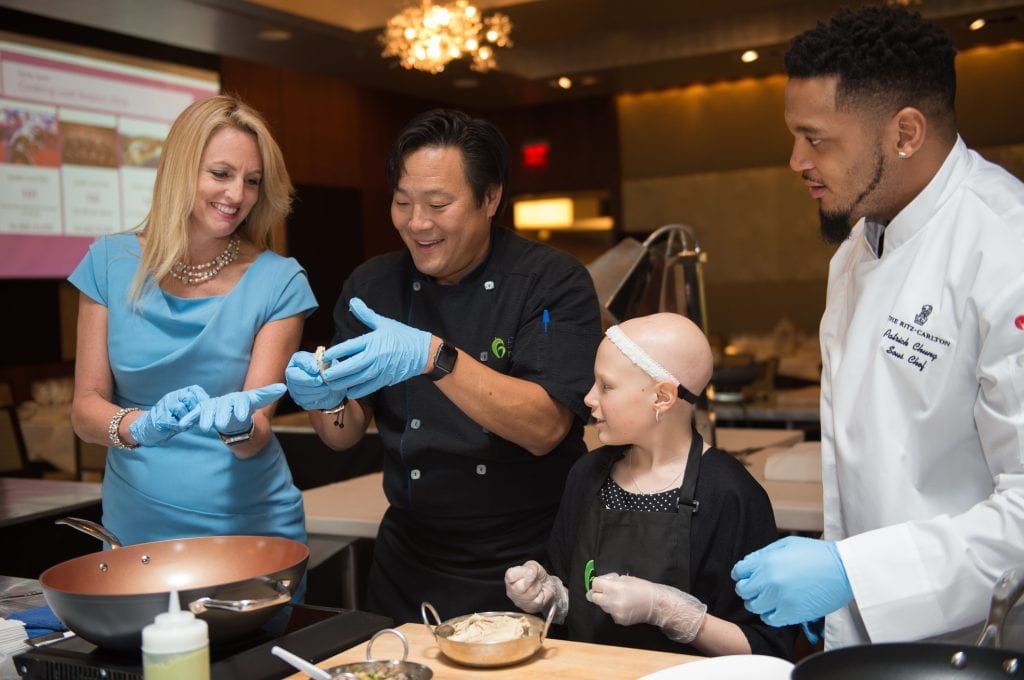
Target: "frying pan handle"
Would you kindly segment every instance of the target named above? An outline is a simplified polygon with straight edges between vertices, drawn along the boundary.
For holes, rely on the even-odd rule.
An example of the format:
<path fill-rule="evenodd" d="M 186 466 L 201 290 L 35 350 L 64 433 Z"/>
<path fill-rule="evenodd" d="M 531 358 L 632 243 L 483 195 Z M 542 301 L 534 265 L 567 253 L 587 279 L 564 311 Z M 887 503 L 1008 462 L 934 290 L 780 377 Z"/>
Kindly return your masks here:
<path fill-rule="evenodd" d="M 108 530 L 101 525 L 86 519 L 71 517 L 66 517 L 55 520 L 55 524 L 63 524 L 94 537 L 110 545 L 111 549 L 116 549 L 122 547 L 120 540 Z"/>
<path fill-rule="evenodd" d="M 997 581 L 994 590 L 990 610 L 987 621 L 977 642 L 977 647 L 1000 647 L 1002 633 L 1006 617 L 1009 612 L 1024 593 L 1024 565 L 1007 569 Z"/>
<path fill-rule="evenodd" d="M 226 610 L 236 612 L 247 612 L 280 605 L 289 602 L 292 596 L 288 586 L 289 581 L 278 581 L 265 577 L 261 579 L 278 593 L 272 597 L 261 599 L 223 600 L 206 597 L 200 598 L 189 603 L 189 609 L 195 614 L 201 614 L 210 609 Z"/>

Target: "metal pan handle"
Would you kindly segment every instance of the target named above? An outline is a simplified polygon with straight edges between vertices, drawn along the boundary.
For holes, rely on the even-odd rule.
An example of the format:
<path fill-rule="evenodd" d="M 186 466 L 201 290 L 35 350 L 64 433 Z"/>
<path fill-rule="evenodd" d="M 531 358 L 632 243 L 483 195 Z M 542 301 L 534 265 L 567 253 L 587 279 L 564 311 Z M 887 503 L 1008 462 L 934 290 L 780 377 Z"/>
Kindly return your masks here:
<path fill-rule="evenodd" d="M 1024 593 L 1024 566 L 1018 566 L 1006 570 L 997 581 L 994 590 L 988 618 L 976 645 L 980 647 L 1000 647 L 1002 643 L 1001 638 L 1006 616 Z"/>
<path fill-rule="evenodd" d="M 405 662 L 409 653 L 409 643 L 405 635 L 396 629 L 391 628 L 387 628 L 376 632 L 369 640 L 367 644 L 366 657 L 368 662 L 379 661 L 373 658 L 372 653 L 372 647 L 375 640 L 382 635 L 387 634 L 395 635 L 402 642 L 403 650 L 401 661 Z"/>
<path fill-rule="evenodd" d="M 543 642 L 546 638 L 551 624 L 552 624 L 556 611 L 556 603 L 553 602 L 550 607 L 544 622 L 544 626 L 540 636 L 540 642 Z"/>
<path fill-rule="evenodd" d="M 279 581 L 262 576 L 261 580 L 274 589 L 277 594 L 268 598 L 260 599 L 226 600 L 221 600 L 208 597 L 203 597 L 189 603 L 189 609 L 195 614 L 201 614 L 210 609 L 224 610 L 236 612 L 248 612 L 275 606 L 289 602 L 292 596 L 288 586 L 290 581 Z"/>
<path fill-rule="evenodd" d="M 122 544 L 116 536 L 100 524 L 85 519 L 73 517 L 66 517 L 55 520 L 54 524 L 61 524 L 66 525 L 91 536 L 110 545 L 111 549 L 116 549 L 122 547 Z"/>
<path fill-rule="evenodd" d="M 441 619 L 437 611 L 430 602 L 423 602 L 421 605 L 421 615 L 424 623 L 432 632 L 437 626 L 441 625 Z M 428 610 L 433 616 L 435 623 L 432 625 L 428 617 Z"/>

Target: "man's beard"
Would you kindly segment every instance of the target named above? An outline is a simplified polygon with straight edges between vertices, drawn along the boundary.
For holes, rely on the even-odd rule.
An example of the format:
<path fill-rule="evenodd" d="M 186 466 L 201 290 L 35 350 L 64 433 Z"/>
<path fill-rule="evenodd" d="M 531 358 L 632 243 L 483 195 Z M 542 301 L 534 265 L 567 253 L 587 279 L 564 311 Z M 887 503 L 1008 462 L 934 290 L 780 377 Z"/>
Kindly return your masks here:
<path fill-rule="evenodd" d="M 874 176 L 866 189 L 854 200 L 849 209 L 835 212 L 827 212 L 819 208 L 820 229 L 823 240 L 828 244 L 837 245 L 845 241 L 849 236 L 855 223 L 861 216 L 853 216 L 853 209 L 878 188 L 885 174 L 885 159 L 879 148 L 876 157 L 876 168 Z"/>
<path fill-rule="evenodd" d="M 838 245 L 845 241 L 849 236 L 852 230 L 851 215 L 850 211 L 845 211 L 828 213 L 823 210 L 819 209 L 820 228 L 821 236 L 826 243 L 832 245 Z"/>

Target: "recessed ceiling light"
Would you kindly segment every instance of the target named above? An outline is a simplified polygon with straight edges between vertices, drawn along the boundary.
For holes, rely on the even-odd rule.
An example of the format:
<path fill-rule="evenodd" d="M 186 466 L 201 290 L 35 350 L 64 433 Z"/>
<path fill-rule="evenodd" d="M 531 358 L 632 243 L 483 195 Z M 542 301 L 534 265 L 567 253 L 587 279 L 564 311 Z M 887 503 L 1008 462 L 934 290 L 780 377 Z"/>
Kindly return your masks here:
<path fill-rule="evenodd" d="M 744 51 L 740 57 L 741 61 L 745 63 L 751 63 L 759 59 L 759 53 L 755 50 L 750 50 Z"/>
<path fill-rule="evenodd" d="M 985 27 L 987 23 L 985 18 L 980 17 L 972 21 L 971 21 L 968 27 L 971 31 L 976 31 L 981 29 Z"/>
<path fill-rule="evenodd" d="M 584 86 L 595 86 L 598 82 L 598 77 L 591 75 L 587 76 L 583 76 L 580 80 L 580 84 Z"/>
<path fill-rule="evenodd" d="M 569 90 L 573 85 L 573 81 L 568 77 L 564 76 L 557 79 L 557 84 L 559 88 Z"/>
<path fill-rule="evenodd" d="M 259 39 L 270 42 L 280 42 L 290 40 L 293 35 L 288 31 L 280 29 L 268 29 L 259 32 L 257 36 Z"/>

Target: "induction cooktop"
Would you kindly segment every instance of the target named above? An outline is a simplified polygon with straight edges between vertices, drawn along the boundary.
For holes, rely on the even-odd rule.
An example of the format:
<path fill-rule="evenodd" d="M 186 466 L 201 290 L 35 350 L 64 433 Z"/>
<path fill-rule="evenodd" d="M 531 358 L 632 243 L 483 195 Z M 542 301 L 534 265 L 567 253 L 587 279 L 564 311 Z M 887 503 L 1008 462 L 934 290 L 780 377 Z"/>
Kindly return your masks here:
<path fill-rule="evenodd" d="M 211 680 L 279 680 L 295 673 L 295 669 L 271 654 L 271 647 L 278 645 L 304 658 L 318 662 L 366 640 L 375 632 L 392 624 L 391 619 L 367 612 L 303 605 L 290 605 L 283 608 L 258 630 L 238 640 L 211 646 Z M 15 668 L 24 680 L 143 680 L 141 653 L 129 653 L 105 650 L 77 637 L 73 637 L 42 648 L 32 649 L 14 657 Z"/>

